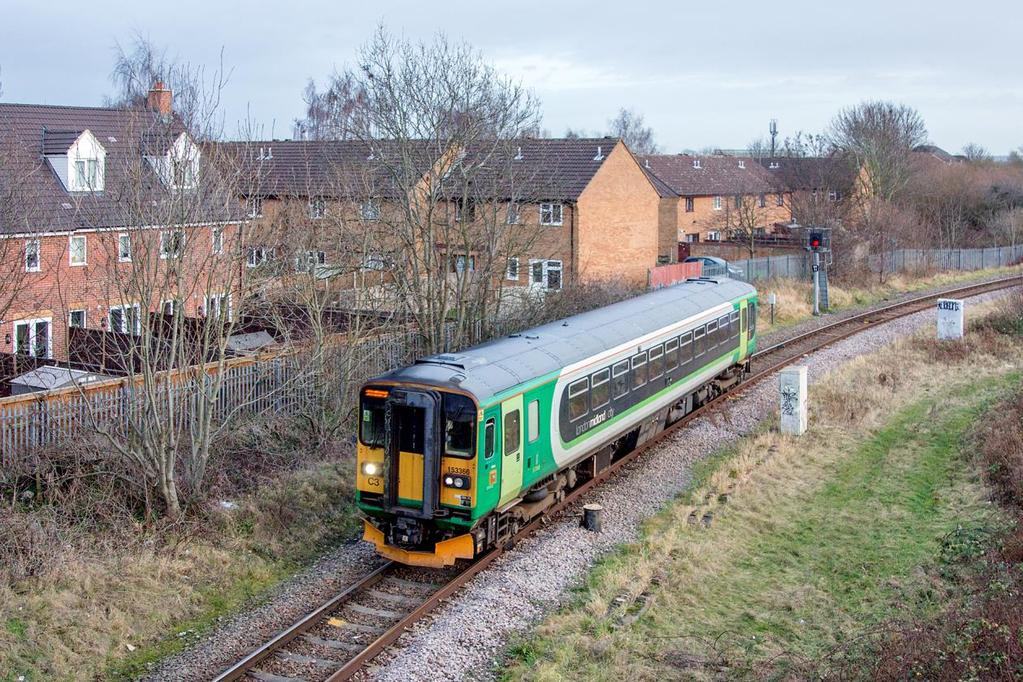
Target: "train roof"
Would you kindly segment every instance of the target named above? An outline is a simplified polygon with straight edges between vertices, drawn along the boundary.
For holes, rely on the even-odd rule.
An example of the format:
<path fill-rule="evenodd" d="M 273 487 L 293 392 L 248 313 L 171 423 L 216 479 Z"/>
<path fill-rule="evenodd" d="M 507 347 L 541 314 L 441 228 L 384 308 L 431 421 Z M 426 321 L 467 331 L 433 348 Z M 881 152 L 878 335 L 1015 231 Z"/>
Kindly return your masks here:
<path fill-rule="evenodd" d="M 376 381 L 407 381 L 467 391 L 482 401 L 505 390 L 550 373 L 637 338 L 735 299 L 755 292 L 755 288 L 745 282 L 729 279 L 692 280 L 502 338 L 455 353 L 445 353 L 422 358 L 413 365 L 379 376 Z"/>

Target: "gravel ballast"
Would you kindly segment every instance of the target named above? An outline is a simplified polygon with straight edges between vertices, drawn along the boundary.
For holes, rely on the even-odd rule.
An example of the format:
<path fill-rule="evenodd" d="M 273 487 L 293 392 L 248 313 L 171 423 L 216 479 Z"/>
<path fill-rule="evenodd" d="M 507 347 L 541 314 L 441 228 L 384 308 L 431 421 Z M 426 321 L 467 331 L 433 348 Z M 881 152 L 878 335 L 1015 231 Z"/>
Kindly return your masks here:
<path fill-rule="evenodd" d="M 577 515 L 568 514 L 504 554 L 427 619 L 416 624 L 372 669 L 370 679 L 390 682 L 444 679 L 493 679 L 493 668 L 512 636 L 528 631 L 544 614 L 560 604 L 568 588 L 578 584 L 599 557 L 616 546 L 637 540 L 640 523 L 676 496 L 690 481 L 692 463 L 708 456 L 749 433 L 777 407 L 777 386 L 767 379 L 713 413 L 697 419 L 665 441 L 655 446 L 621 473 L 583 498 L 578 504 L 599 503 L 604 507 L 603 532 L 598 534 L 581 529 Z M 850 359 L 872 352 L 901 337 L 935 323 L 935 313 L 931 309 L 870 329 L 803 358 L 812 384 Z M 1005 294 L 998 292 L 967 299 L 971 306 Z"/>

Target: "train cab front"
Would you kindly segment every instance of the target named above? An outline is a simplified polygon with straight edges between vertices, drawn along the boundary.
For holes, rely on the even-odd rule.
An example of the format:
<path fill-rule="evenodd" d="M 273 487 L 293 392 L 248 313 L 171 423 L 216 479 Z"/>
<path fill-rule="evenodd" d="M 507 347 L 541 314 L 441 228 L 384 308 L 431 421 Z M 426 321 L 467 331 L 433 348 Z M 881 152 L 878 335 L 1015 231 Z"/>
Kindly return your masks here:
<path fill-rule="evenodd" d="M 477 541 L 470 531 L 476 492 L 476 471 L 475 446 L 477 411 L 476 403 L 468 396 L 415 387 L 370 385 L 363 388 L 360 398 L 360 419 L 357 458 L 357 503 L 364 516 L 364 539 L 374 544 L 380 555 L 404 564 L 433 567 L 449 566 L 459 559 L 471 559 L 476 555 Z"/>

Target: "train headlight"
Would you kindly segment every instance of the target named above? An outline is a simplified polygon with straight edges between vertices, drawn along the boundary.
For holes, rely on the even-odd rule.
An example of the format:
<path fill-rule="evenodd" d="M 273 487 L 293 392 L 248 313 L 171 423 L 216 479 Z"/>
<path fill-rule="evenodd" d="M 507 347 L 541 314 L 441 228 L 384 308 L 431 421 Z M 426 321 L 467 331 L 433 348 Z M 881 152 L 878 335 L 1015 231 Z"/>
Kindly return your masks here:
<path fill-rule="evenodd" d="M 369 476 L 375 476 L 379 475 L 382 471 L 382 467 L 379 463 L 373 462 L 367 462 L 362 465 L 362 471 L 364 475 Z"/>
<path fill-rule="evenodd" d="M 450 474 L 444 475 L 443 482 L 444 486 L 460 490 L 468 490 L 471 484 L 468 476 Z"/>

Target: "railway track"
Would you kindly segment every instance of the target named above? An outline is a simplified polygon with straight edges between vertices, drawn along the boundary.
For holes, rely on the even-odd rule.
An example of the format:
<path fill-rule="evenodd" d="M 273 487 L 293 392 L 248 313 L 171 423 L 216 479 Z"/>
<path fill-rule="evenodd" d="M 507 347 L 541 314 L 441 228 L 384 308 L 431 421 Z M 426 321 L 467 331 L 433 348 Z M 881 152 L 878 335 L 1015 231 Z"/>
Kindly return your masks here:
<path fill-rule="evenodd" d="M 464 567 L 441 570 L 411 568 L 387 561 L 214 678 L 218 682 L 244 679 L 265 682 L 308 682 L 324 680 L 335 682 L 350 679 L 417 622 L 493 562 L 504 550 L 498 547 Z M 939 297 L 968 297 L 1023 284 L 1023 277 L 1016 276 L 925 295 L 848 317 L 796 336 L 758 351 L 752 358 L 753 375 L 740 386 L 701 407 L 617 461 L 594 478 L 571 491 L 561 503 L 520 530 L 508 546 L 535 532 L 555 515 L 571 507 L 581 496 L 619 471 L 625 465 L 696 418 L 802 356 L 889 321 L 930 308 Z"/>

